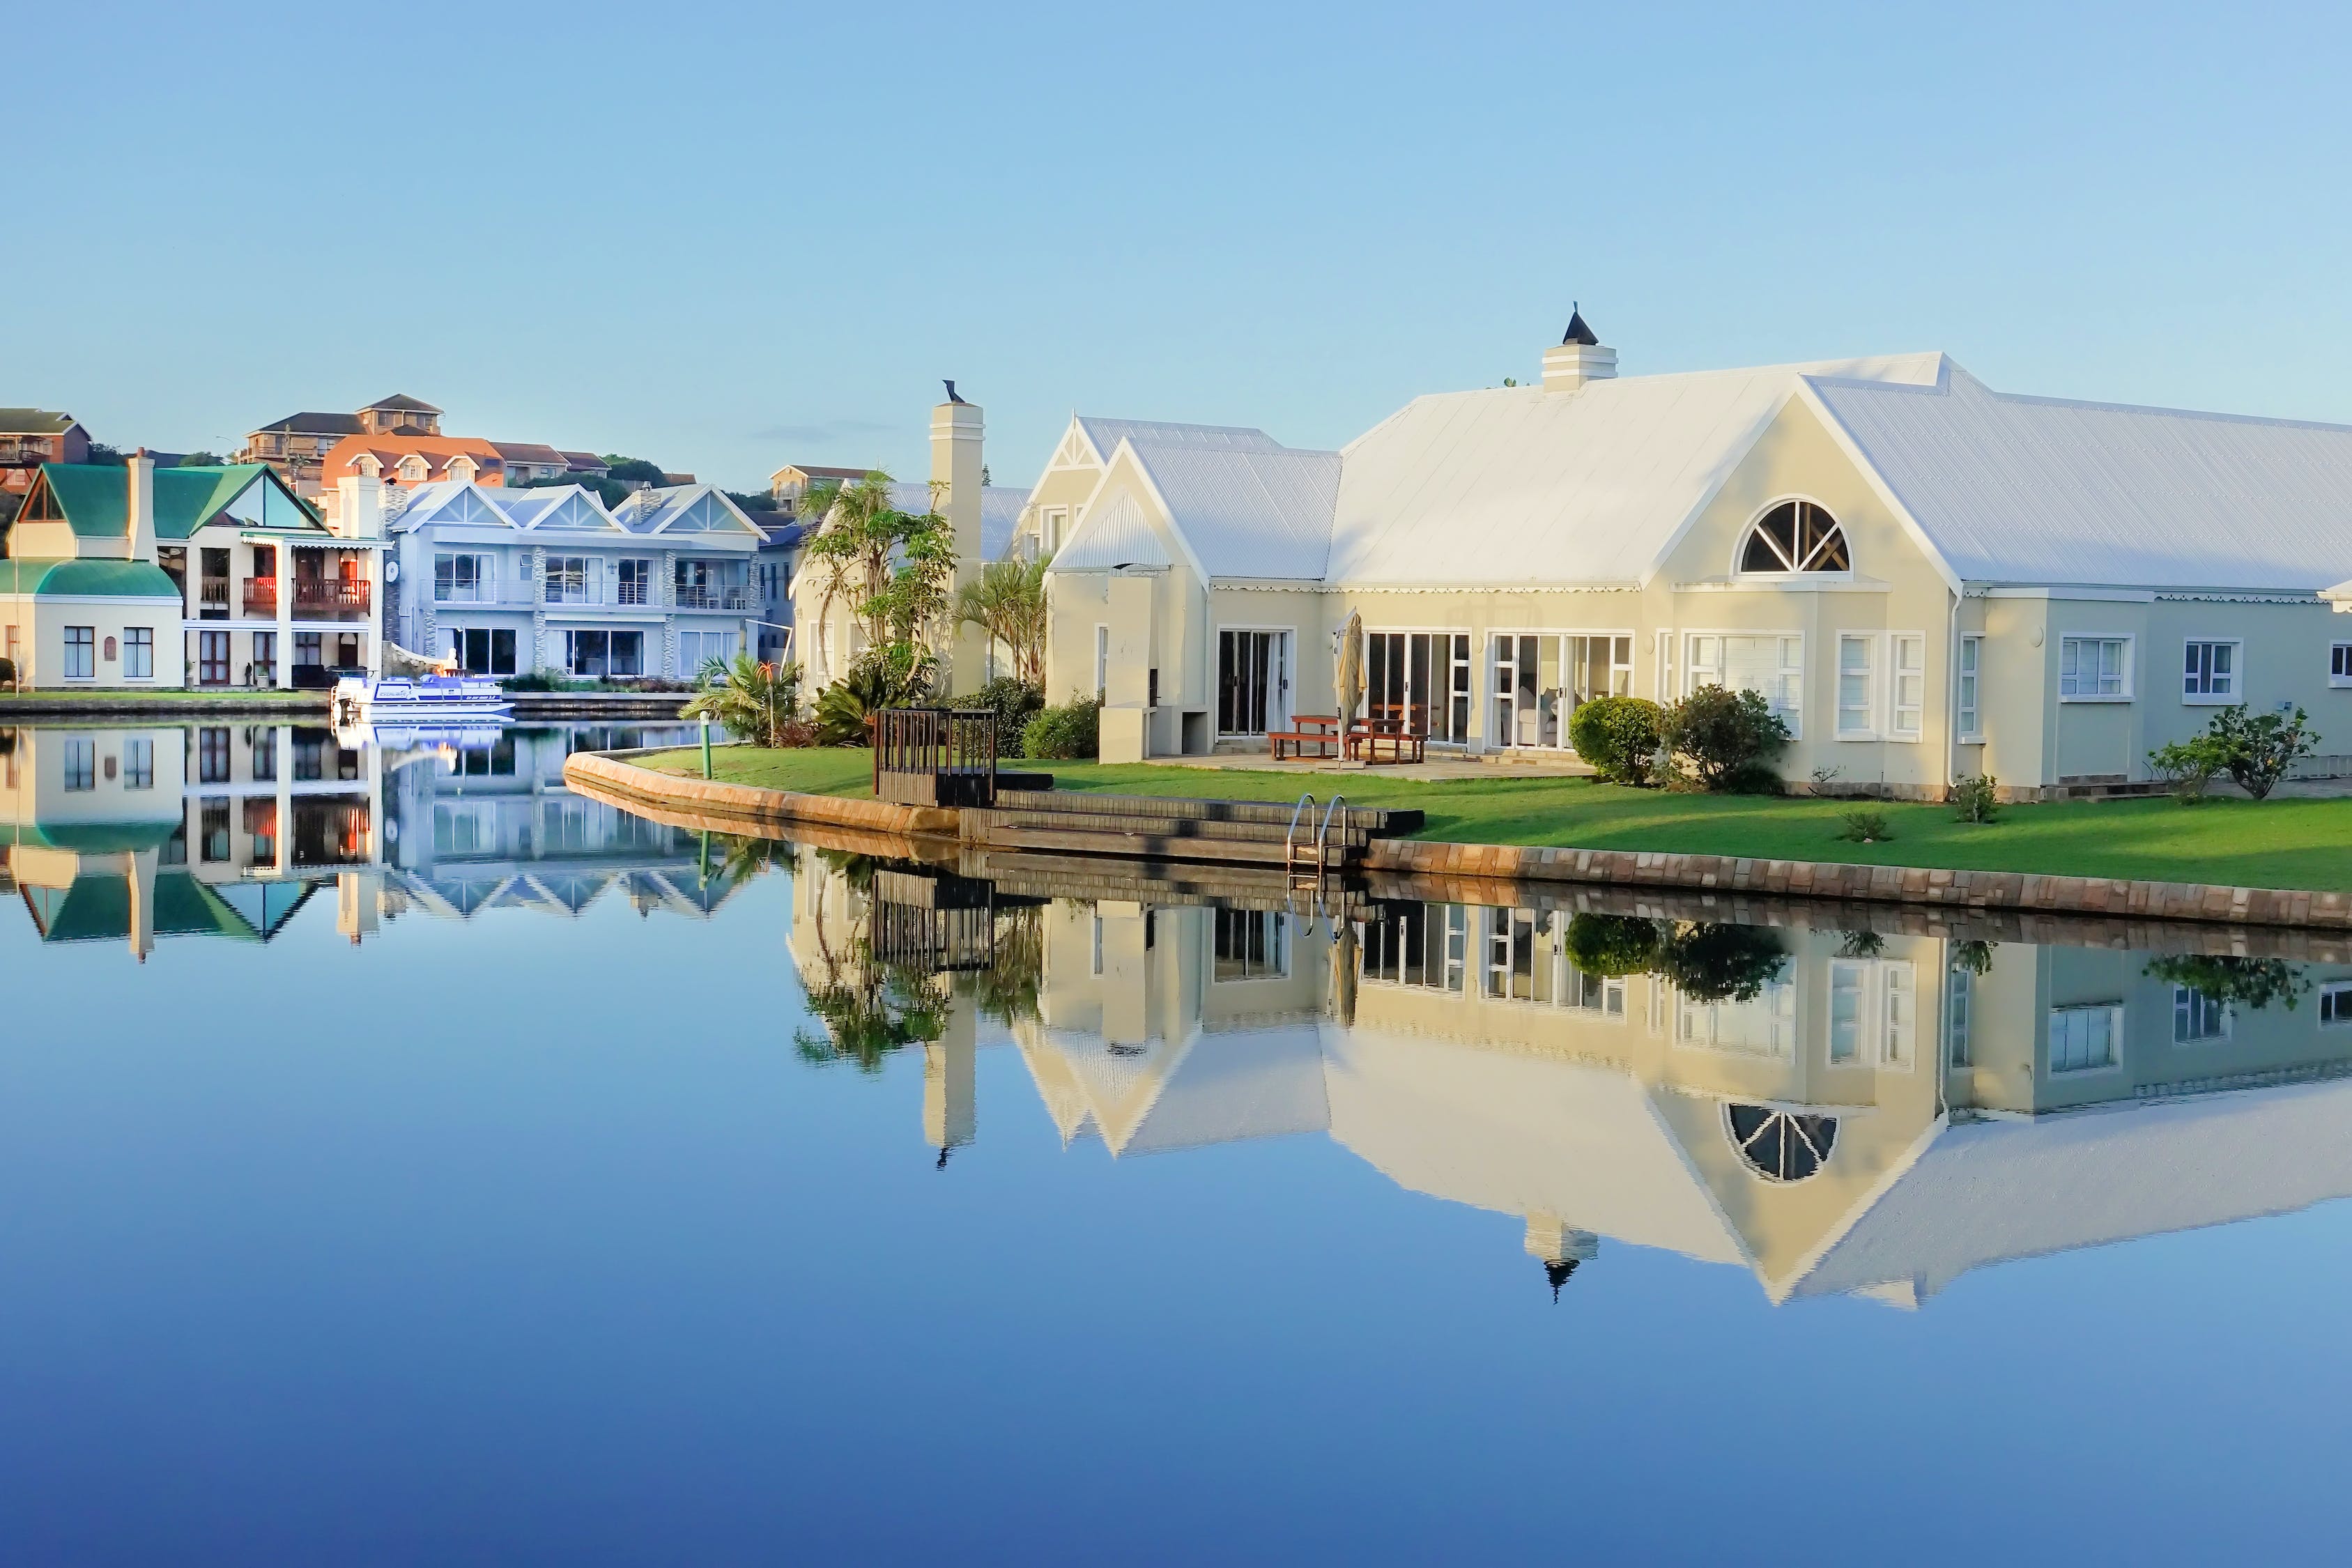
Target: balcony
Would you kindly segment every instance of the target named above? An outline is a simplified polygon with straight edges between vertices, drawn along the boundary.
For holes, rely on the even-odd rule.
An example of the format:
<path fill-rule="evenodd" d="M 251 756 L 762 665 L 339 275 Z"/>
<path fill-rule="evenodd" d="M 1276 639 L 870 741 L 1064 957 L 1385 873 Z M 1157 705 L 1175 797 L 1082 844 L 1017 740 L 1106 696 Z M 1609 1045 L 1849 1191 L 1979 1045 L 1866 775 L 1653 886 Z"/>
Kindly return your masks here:
<path fill-rule="evenodd" d="M 230 578 L 206 576 L 200 579 L 198 592 L 198 609 L 200 617 L 224 619 L 228 617 L 231 599 Z"/>
<path fill-rule="evenodd" d="M 243 611 L 247 616 L 274 617 L 277 612 L 278 595 L 276 579 L 248 577 L 243 583 Z"/>
<path fill-rule="evenodd" d="M 747 612 L 752 607 L 748 589 L 739 586 L 713 586 L 700 587 L 679 585 L 676 591 L 676 606 L 681 609 Z"/>
<path fill-rule="evenodd" d="M 294 612 L 296 618 L 338 617 L 365 616 L 372 607 L 371 586 L 365 580 L 307 579 L 297 577 L 293 584 Z"/>

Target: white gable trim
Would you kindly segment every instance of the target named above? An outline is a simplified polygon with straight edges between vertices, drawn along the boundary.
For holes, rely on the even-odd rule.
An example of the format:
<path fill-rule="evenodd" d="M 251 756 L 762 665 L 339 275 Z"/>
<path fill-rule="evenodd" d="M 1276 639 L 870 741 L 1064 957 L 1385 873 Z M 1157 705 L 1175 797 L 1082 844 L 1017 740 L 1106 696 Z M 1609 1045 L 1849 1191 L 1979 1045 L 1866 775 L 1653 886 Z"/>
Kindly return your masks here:
<path fill-rule="evenodd" d="M 1213 580 L 1180 521 L 1130 440 L 1123 437 L 1104 468 L 1104 476 L 1086 502 L 1088 519 L 1092 518 L 1095 500 L 1122 454 L 1127 456 L 1188 565 L 1204 586 Z"/>
<path fill-rule="evenodd" d="M 1794 393 L 1817 416 L 1873 490 L 1888 508 L 1941 577 L 1951 593 L 1957 595 L 1963 591 L 1963 580 L 1899 495 L 1892 489 L 1843 423 L 1817 394 L 1811 377 L 1799 376 Z M 1937 386 L 1944 387 L 1948 361 L 1939 366 Z"/>

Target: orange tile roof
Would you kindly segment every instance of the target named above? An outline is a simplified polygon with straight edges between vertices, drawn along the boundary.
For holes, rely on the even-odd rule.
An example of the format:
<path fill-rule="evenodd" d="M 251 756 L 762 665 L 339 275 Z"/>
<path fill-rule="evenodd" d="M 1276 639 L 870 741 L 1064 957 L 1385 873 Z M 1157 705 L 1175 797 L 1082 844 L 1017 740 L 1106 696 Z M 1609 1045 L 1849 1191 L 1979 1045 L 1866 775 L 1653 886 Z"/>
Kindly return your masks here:
<path fill-rule="evenodd" d="M 427 482 L 446 479 L 449 460 L 461 455 L 473 459 L 478 468 L 474 482 L 485 486 L 499 486 L 503 483 L 504 460 L 493 445 L 486 440 L 464 437 L 384 434 L 349 436 L 331 447 L 321 459 L 323 475 L 331 481 L 359 471 L 354 464 L 362 453 L 372 453 L 383 466 L 383 478 L 395 479 L 398 463 L 412 453 L 425 457 L 428 463 Z"/>

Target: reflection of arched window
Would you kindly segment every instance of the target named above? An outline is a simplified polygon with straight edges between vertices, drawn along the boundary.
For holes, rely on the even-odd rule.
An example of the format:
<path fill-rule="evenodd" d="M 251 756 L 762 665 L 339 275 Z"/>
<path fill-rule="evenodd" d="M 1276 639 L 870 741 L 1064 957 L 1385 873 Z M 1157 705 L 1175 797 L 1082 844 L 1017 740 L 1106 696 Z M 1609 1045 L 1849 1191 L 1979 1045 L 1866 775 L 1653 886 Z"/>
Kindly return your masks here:
<path fill-rule="evenodd" d="M 1751 1168 L 1767 1179 L 1779 1182 L 1801 1181 L 1813 1175 L 1828 1159 L 1835 1141 L 1837 1126 L 1835 1118 L 1783 1111 L 1752 1105 L 1730 1105 L 1726 1108 L 1727 1124 L 1732 1139 Z"/>
<path fill-rule="evenodd" d="M 1809 501 L 1786 501 L 1773 508 L 1755 523 L 1740 552 L 1739 570 L 1744 573 L 1842 572 L 1853 570 L 1847 543 L 1838 521 L 1824 509 Z"/>

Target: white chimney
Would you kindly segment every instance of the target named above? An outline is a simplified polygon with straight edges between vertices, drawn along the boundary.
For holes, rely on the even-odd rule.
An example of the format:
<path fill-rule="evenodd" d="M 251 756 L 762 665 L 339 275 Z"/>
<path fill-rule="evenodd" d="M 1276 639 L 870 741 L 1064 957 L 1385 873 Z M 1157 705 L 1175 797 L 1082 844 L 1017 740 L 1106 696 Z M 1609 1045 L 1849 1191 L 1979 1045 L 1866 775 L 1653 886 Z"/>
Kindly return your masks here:
<path fill-rule="evenodd" d="M 126 463 L 127 512 L 127 559 L 152 563 L 157 560 L 157 544 L 154 525 L 154 464 L 146 448 L 142 446 Z"/>
<path fill-rule="evenodd" d="M 955 587 L 976 580 L 983 563 L 982 539 L 983 421 L 981 408 L 959 397 L 952 381 L 946 382 L 947 400 L 933 408 L 930 430 L 931 481 L 945 486 L 939 510 L 952 526 L 956 555 Z M 987 635 L 970 626 L 957 627 L 950 662 L 952 695 L 962 696 L 975 690 L 985 679 Z"/>
<path fill-rule="evenodd" d="M 1572 319 L 1560 344 L 1549 348 L 1544 355 L 1542 386 L 1547 393 L 1572 392 L 1592 381 L 1614 378 L 1617 373 L 1615 350 L 1600 344 L 1595 335 L 1580 315 L 1580 309 L 1572 308 Z"/>
<path fill-rule="evenodd" d="M 354 540 L 371 540 L 383 538 L 383 482 L 372 472 L 342 476 L 337 482 L 335 509 L 330 520 L 338 536 Z"/>

